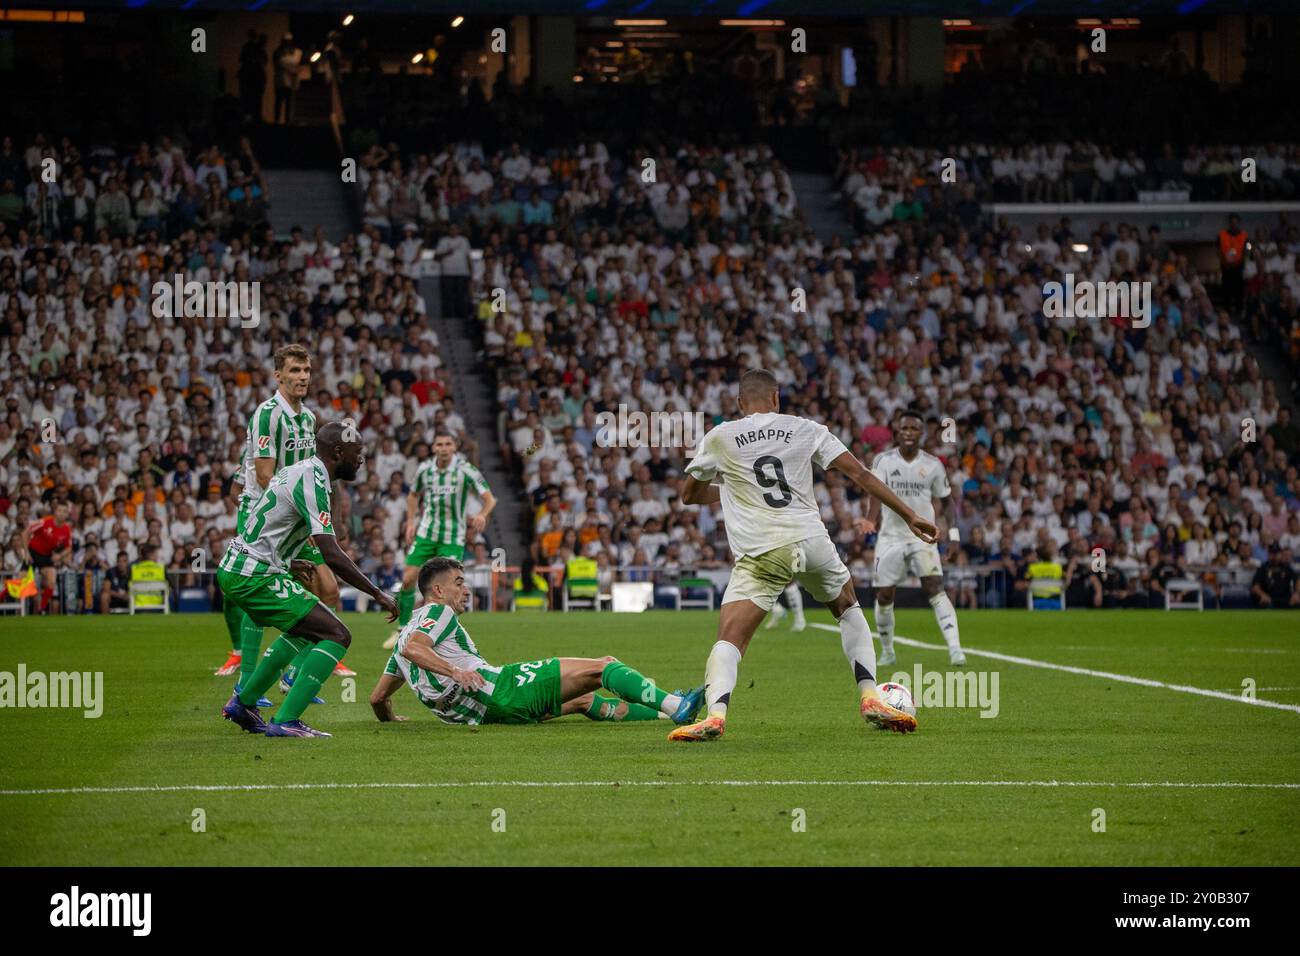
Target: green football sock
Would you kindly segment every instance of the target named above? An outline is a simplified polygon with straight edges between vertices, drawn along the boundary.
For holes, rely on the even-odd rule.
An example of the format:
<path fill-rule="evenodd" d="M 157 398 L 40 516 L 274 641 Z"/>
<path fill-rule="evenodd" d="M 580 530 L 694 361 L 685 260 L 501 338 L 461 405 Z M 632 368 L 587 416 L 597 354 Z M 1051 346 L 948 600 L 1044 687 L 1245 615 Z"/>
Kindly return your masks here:
<path fill-rule="evenodd" d="M 662 719 L 661 713 L 653 708 L 641 704 L 623 701 L 619 698 L 609 697 L 599 694 L 593 694 L 593 702 L 584 714 L 587 718 L 597 721 L 637 721 Z M 627 709 L 621 717 L 618 713 L 619 704 Z"/>
<path fill-rule="evenodd" d="M 256 702 L 278 679 L 281 672 L 287 663 L 303 650 L 304 646 L 310 648 L 310 643 L 304 639 L 281 635 L 266 651 L 253 674 L 245 681 L 241 683 L 240 701 L 247 706 L 254 706 Z"/>
<path fill-rule="evenodd" d="M 324 640 L 312 647 L 299 667 L 293 686 L 274 715 L 273 723 L 285 723 L 299 719 L 319 690 L 332 673 L 336 664 L 341 661 L 346 653 L 346 648 L 336 642 Z"/>
<path fill-rule="evenodd" d="M 263 635 L 263 628 L 255 623 L 245 614 L 242 622 L 240 634 L 240 642 L 242 650 L 240 672 L 240 679 L 241 686 L 246 686 L 259 665 Z"/>
<path fill-rule="evenodd" d="M 415 603 L 415 593 L 414 589 L 410 590 L 403 589 L 399 591 L 397 603 L 399 611 L 398 624 L 403 628 L 410 620 L 413 614 Z"/>
<path fill-rule="evenodd" d="M 223 615 L 233 651 L 242 651 L 242 625 L 246 616 L 244 611 L 230 600 L 226 599 L 223 605 Z"/>
<path fill-rule="evenodd" d="M 313 645 L 307 644 L 297 656 L 293 660 L 285 672 L 285 676 L 292 681 L 296 680 L 297 675 L 300 671 L 308 656 L 313 649 Z"/>
<path fill-rule="evenodd" d="M 613 692 L 625 701 L 653 707 L 657 712 L 668 713 L 676 708 L 681 698 L 666 693 L 657 687 L 653 679 L 646 677 L 634 669 L 618 661 L 613 661 L 602 670 L 601 681 L 602 687 Z"/>

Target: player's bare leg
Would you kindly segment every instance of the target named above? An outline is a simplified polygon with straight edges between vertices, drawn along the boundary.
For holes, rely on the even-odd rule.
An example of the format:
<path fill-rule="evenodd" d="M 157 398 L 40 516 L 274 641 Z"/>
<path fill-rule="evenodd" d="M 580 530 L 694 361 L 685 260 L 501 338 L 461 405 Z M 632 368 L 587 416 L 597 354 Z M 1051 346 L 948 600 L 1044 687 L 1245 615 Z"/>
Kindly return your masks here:
<path fill-rule="evenodd" d="M 880 587 L 876 593 L 874 615 L 877 635 L 880 640 L 882 650 L 877 664 L 882 668 L 896 663 L 896 656 L 894 648 L 894 609 L 895 587 Z"/>
<path fill-rule="evenodd" d="M 922 587 L 933 610 L 938 624 L 949 652 L 950 664 L 957 666 L 965 666 L 966 659 L 960 644 L 958 624 L 955 609 L 943 586 L 943 579 L 941 575 L 921 577 Z"/>
<path fill-rule="evenodd" d="M 655 681 L 611 656 L 598 659 L 584 659 L 564 658 L 559 659 L 561 679 L 561 699 L 566 702 L 601 689 L 608 690 L 627 703 L 653 709 L 678 723 L 684 723 L 693 718 L 703 696 L 703 687 L 684 693 L 667 693 L 658 688 Z"/>
<path fill-rule="evenodd" d="M 839 624 L 843 651 L 853 670 L 854 678 L 858 685 L 860 700 L 860 714 L 865 721 L 877 727 L 903 733 L 914 731 L 917 725 L 915 718 L 886 704 L 881 698 L 877 689 L 875 677 L 877 667 L 870 629 L 858 602 L 852 580 L 845 583 L 839 595 L 827 605 Z"/>
<path fill-rule="evenodd" d="M 669 740 L 684 742 L 715 740 L 721 737 L 725 730 L 725 720 L 731 694 L 737 682 L 739 664 L 751 639 L 768 612 L 753 601 L 745 599 L 724 603 L 721 608 L 717 638 L 706 665 L 705 688 L 707 715 L 704 720 L 686 727 L 678 728 L 669 735 Z"/>

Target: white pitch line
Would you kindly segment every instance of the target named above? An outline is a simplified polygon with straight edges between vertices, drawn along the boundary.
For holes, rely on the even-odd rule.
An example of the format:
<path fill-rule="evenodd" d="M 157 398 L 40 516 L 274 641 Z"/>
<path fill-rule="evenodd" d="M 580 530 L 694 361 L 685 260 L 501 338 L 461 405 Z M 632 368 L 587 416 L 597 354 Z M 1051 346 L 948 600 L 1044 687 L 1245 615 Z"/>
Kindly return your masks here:
<path fill-rule="evenodd" d="M 1070 788 L 1177 789 L 1244 789 L 1289 790 L 1300 789 L 1300 783 L 1207 782 L 1141 781 L 1135 782 L 1033 780 L 918 780 L 783 780 L 621 781 L 607 780 L 585 781 L 542 781 L 502 780 L 498 781 L 435 782 L 356 782 L 334 783 L 184 785 L 18 789 L 0 790 L 2 796 L 116 794 L 176 792 L 232 792 L 395 789 L 402 790 L 441 790 L 467 788 L 530 788 L 543 789 L 605 787 L 652 788 L 675 787 L 955 787 Z"/>
<path fill-rule="evenodd" d="M 1289 711 L 1300 715 L 1300 705 L 1289 704 L 1257 698 L 1250 698 L 1237 694 L 1192 686 L 1173 684 L 1157 680 L 1056 663 L 994 652 L 963 647 L 963 651 L 969 656 L 982 657 L 1027 666 L 1111 680 L 1148 687 L 1159 688 L 1263 707 Z M 947 651 L 947 646 L 895 636 L 894 642 L 925 649 Z M 839 627 L 815 622 L 808 626 L 838 633 Z"/>

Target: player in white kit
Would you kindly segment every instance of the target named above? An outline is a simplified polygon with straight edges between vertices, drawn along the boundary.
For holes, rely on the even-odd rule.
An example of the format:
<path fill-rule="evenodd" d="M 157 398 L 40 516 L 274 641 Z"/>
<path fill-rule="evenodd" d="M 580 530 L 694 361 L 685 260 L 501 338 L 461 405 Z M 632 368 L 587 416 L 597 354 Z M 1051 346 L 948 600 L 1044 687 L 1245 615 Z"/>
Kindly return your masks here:
<path fill-rule="evenodd" d="M 777 379 L 766 370 L 749 370 L 740 380 L 739 406 L 744 418 L 724 423 L 707 434 L 687 468 L 682 500 L 686 504 L 707 504 L 721 500 L 728 542 L 736 562 L 722 602 L 718 634 L 706 667 L 707 719 L 675 730 L 668 739 L 678 741 L 718 740 L 724 733 L 727 708 L 738 677 L 738 664 L 758 626 L 792 578 L 828 607 L 838 621 L 843 649 L 859 689 L 861 717 L 875 726 L 905 733 L 916 729 L 915 718 L 884 703 L 875 683 L 876 661 L 870 631 L 857 600 L 851 578 L 823 524 L 813 492 L 813 465 L 837 469 L 864 491 L 896 510 L 917 536 L 932 543 L 937 531 L 932 523 L 918 516 L 868 470 L 824 425 L 780 413 Z"/>
<path fill-rule="evenodd" d="M 867 534 L 879 527 L 872 582 L 876 589 L 875 620 L 882 647 L 879 665 L 883 667 L 897 662 L 893 644 L 895 588 L 911 575 L 918 577 L 933 611 L 949 651 L 950 663 L 958 666 L 967 664 L 960 643 L 955 609 L 944 589 L 938 544 L 919 541 L 904 522 L 893 512 L 886 513 L 882 522 L 880 501 L 873 496 L 861 529 Z M 935 516 L 934 500 L 942 501 L 949 541 L 960 542 L 949 482 L 943 462 L 919 448 L 924 428 L 923 418 L 912 410 L 899 412 L 893 425 L 896 446 L 876 455 L 871 472 L 916 512 L 932 522 Z"/>

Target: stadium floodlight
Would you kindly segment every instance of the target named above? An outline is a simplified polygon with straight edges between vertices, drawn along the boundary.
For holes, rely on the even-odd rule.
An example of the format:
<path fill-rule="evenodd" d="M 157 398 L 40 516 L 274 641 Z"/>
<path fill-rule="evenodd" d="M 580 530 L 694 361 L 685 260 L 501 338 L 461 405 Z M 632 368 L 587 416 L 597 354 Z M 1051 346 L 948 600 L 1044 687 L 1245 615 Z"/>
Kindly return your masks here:
<path fill-rule="evenodd" d="M 345 16 L 342 22 L 342 26 L 346 27 L 351 25 L 355 19 L 354 15 L 350 14 Z"/>
<path fill-rule="evenodd" d="M 726 27 L 781 27 L 785 25 L 785 20 L 767 19 L 721 19 L 720 25 Z"/>
<path fill-rule="evenodd" d="M 462 25 L 464 21 L 464 16 L 456 16 L 451 23 L 451 28 L 455 29 Z"/>
<path fill-rule="evenodd" d="M 414 65 L 418 64 L 422 61 L 424 57 L 424 53 L 416 53 L 411 59 L 411 63 Z"/>
<path fill-rule="evenodd" d="M 314 51 L 308 60 L 312 63 L 318 62 L 321 57 L 321 51 Z"/>
<path fill-rule="evenodd" d="M 618 27 L 662 27 L 667 25 L 667 19 L 615 19 L 614 25 Z"/>

